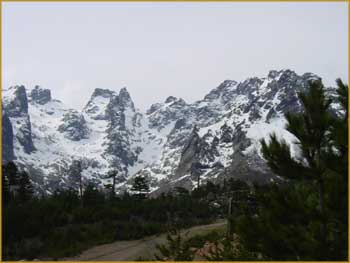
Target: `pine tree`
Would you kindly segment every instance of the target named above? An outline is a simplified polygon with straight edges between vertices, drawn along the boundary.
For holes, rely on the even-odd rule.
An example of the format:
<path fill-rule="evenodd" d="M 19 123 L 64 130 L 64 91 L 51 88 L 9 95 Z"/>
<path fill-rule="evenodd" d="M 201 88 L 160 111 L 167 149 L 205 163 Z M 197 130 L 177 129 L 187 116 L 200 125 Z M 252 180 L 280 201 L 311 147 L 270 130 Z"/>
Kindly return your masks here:
<path fill-rule="evenodd" d="M 7 203 L 13 201 L 15 196 L 18 192 L 19 186 L 19 182 L 20 180 L 18 168 L 14 162 L 10 161 L 5 164 L 2 165 L 2 177 L 3 187 L 2 185 L 3 193 L 4 203 Z"/>
<path fill-rule="evenodd" d="M 4 175 L 6 175 L 9 181 L 9 185 L 12 186 L 17 185 L 19 184 L 19 180 L 18 169 L 15 163 L 11 161 L 2 166 L 2 171 Z"/>
<path fill-rule="evenodd" d="M 330 134 L 330 143 L 326 157 L 326 166 L 328 167 L 325 185 L 325 191 L 327 195 L 325 202 L 328 212 L 332 216 L 328 217 L 329 233 L 329 250 L 331 250 L 333 255 L 338 255 L 343 258 L 347 258 L 348 231 L 348 199 L 344 197 L 348 195 L 348 120 L 349 116 L 348 111 L 348 85 L 346 85 L 339 79 L 337 79 L 337 96 L 336 100 L 340 106 L 340 110 L 337 115 L 333 116 L 334 118 Z"/>
<path fill-rule="evenodd" d="M 82 168 L 82 164 L 80 160 L 73 160 L 69 170 L 69 179 L 70 183 L 73 188 L 74 189 L 78 189 L 80 199 L 82 200 L 83 194 L 83 187 Z"/>
<path fill-rule="evenodd" d="M 192 178 L 193 178 L 197 180 L 197 188 L 201 187 L 200 186 L 200 182 L 202 172 L 203 174 L 203 169 L 206 169 L 210 167 L 208 165 L 204 165 L 199 162 L 195 162 L 191 164 L 190 171 Z"/>
<path fill-rule="evenodd" d="M 143 199 L 144 198 L 145 198 L 147 194 L 148 194 L 150 189 L 149 190 L 149 185 L 145 177 L 141 176 L 136 176 L 138 177 L 135 177 L 131 190 L 137 192 L 137 196 L 138 196 Z"/>
<path fill-rule="evenodd" d="M 10 189 L 9 182 L 7 174 L 3 173 L 2 174 L 2 196 L 3 204 L 6 205 L 10 202 Z"/>
<path fill-rule="evenodd" d="M 197 179 L 197 188 L 201 187 L 200 186 L 200 179 L 201 171 L 200 173 L 199 163 L 195 162 L 196 163 L 192 163 L 190 170 L 190 172 L 192 177 Z"/>
<path fill-rule="evenodd" d="M 290 148 L 285 141 L 279 141 L 275 134 L 271 135 L 269 144 L 266 143 L 264 139 L 261 142 L 263 155 L 274 172 L 280 176 L 288 179 L 299 180 L 308 180 L 318 183 L 318 197 L 320 214 L 324 221 L 321 230 L 321 236 L 325 243 L 326 236 L 325 206 L 324 201 L 325 197 L 324 188 L 325 173 L 327 169 L 324 162 L 325 152 L 329 144 L 329 132 L 331 128 L 333 120 L 330 113 L 330 108 L 331 100 L 325 97 L 323 84 L 319 81 L 314 81 L 310 83 L 310 88 L 308 93 L 300 93 L 299 98 L 304 108 L 303 113 L 288 113 L 285 115 L 287 122 L 286 129 L 296 137 L 302 154 L 302 159 L 298 160 L 292 158 Z"/>
<path fill-rule="evenodd" d="M 33 186 L 29 178 L 29 176 L 27 172 L 23 171 L 19 174 L 19 184 L 18 197 L 20 202 L 25 202 L 31 199 L 33 195 L 34 191 L 33 190 Z"/>
<path fill-rule="evenodd" d="M 324 87 L 320 81 L 314 81 L 310 83 L 309 91 L 298 95 L 304 109 L 301 113 L 289 113 L 285 115 L 287 122 L 286 129 L 297 138 L 301 156 L 297 158 L 293 158 L 290 151 L 290 146 L 283 140 L 279 140 L 275 134 L 271 134 L 269 144 L 265 140 L 261 141 L 263 155 L 273 172 L 289 181 L 292 185 L 289 200 L 282 196 L 286 190 L 275 189 L 275 199 L 271 196 L 267 200 L 275 202 L 275 210 L 269 210 L 270 216 L 281 214 L 285 207 L 291 207 L 290 213 L 297 212 L 304 216 L 303 221 L 309 228 L 305 229 L 294 221 L 294 225 L 277 227 L 275 221 L 275 226 L 269 234 L 271 239 L 272 232 L 277 237 L 284 238 L 282 233 L 275 230 L 296 232 L 306 232 L 305 235 L 298 233 L 299 243 L 294 244 L 294 253 L 285 251 L 285 254 L 289 253 L 294 254 L 294 258 L 313 256 L 317 259 L 332 259 L 337 258 L 336 247 L 339 255 L 344 255 L 344 247 L 335 246 L 335 241 L 334 233 L 342 229 L 346 232 L 346 228 L 333 225 L 336 211 L 330 211 L 330 197 L 347 204 L 347 190 L 343 185 L 347 185 L 347 151 L 347 105 L 347 87 L 338 79 L 338 98 L 345 112 L 343 117 L 334 116 L 330 108 L 332 101 L 325 94 Z M 308 245 L 301 249 L 303 237 Z M 264 239 L 265 245 L 275 240 Z M 315 254 L 309 255 L 303 250 L 310 247 L 309 253 Z M 304 196 L 304 200 L 300 201 L 300 196 Z M 291 219 L 296 215 L 289 214 Z M 315 226 L 318 226 L 318 231 L 315 231 Z M 308 203 L 303 204 L 305 199 Z M 342 221 L 347 219 L 343 216 Z M 341 182 L 335 185 L 336 181 Z M 343 205 L 344 210 L 348 209 Z M 342 252 L 338 251 L 341 247 Z M 332 185 L 333 189 L 328 186 Z M 291 222 L 294 220 L 286 220 Z M 279 257 L 283 257 L 282 253 Z"/>
<path fill-rule="evenodd" d="M 113 199 L 115 196 L 115 192 L 116 178 L 118 174 L 118 170 L 115 169 L 110 171 L 109 170 L 107 178 L 112 178 L 112 184 L 107 186 L 110 187 L 110 192 L 111 190 L 110 197 Z"/>

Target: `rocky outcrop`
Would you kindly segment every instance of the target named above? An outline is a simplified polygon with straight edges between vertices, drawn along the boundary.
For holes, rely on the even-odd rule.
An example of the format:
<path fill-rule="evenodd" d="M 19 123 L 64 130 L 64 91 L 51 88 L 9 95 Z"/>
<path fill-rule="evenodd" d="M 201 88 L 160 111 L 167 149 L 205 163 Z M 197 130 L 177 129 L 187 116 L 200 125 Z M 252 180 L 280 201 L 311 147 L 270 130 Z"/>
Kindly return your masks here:
<path fill-rule="evenodd" d="M 4 105 L 4 108 L 6 112 L 9 117 L 19 117 L 24 116 L 29 113 L 28 112 L 28 101 L 25 87 L 23 85 L 21 86 L 13 86 L 8 89 L 5 94 L 9 95 L 10 96 L 3 101 Z"/>
<path fill-rule="evenodd" d="M 138 158 L 139 148 L 133 148 L 132 141 L 135 134 L 135 130 L 137 126 L 137 114 L 135 110 L 134 104 L 126 88 L 122 88 L 118 95 L 113 96 L 107 106 L 106 113 L 106 117 L 108 121 L 108 127 L 106 131 L 107 135 L 107 147 L 104 154 L 110 161 L 111 165 L 115 169 L 120 171 L 119 175 L 125 177 L 128 173 L 128 167 L 133 166 Z"/>
<path fill-rule="evenodd" d="M 223 127 L 222 125 L 220 129 L 221 131 L 221 135 L 220 140 L 225 143 L 229 143 L 233 141 L 233 130 L 231 126 L 227 125 L 227 123 L 224 123 Z"/>
<path fill-rule="evenodd" d="M 91 97 L 86 106 L 85 106 L 83 111 L 89 116 L 93 119 L 98 120 L 105 120 L 109 117 L 106 114 L 107 107 L 110 101 L 115 94 L 116 93 L 107 89 L 102 89 L 96 88 L 91 96 Z"/>
<path fill-rule="evenodd" d="M 29 115 L 20 118 L 12 119 L 11 120 L 13 124 L 14 122 L 14 130 L 16 130 L 16 134 L 15 136 L 20 146 L 22 146 L 23 151 L 27 154 L 29 154 L 36 150 L 34 146 L 32 138 L 31 123 Z"/>
<path fill-rule="evenodd" d="M 171 123 L 175 122 L 179 119 L 190 116 L 192 111 L 191 107 L 184 100 L 180 98 L 176 98 L 171 96 L 166 99 L 164 103 L 152 105 L 150 109 L 147 111 L 150 128 L 156 128 L 160 130 L 164 128 Z"/>
<path fill-rule="evenodd" d="M 51 91 L 48 89 L 44 89 L 39 86 L 35 86 L 35 87 L 31 92 L 30 97 L 32 102 L 37 103 L 43 105 L 50 101 L 51 99 Z"/>
<path fill-rule="evenodd" d="M 5 112 L 2 117 L 2 159 L 3 163 L 14 160 L 14 150 L 13 141 L 14 139 L 13 134 L 12 125 L 9 118 Z"/>
<path fill-rule="evenodd" d="M 89 134 L 89 130 L 86 123 L 85 119 L 83 115 L 74 110 L 71 110 L 64 114 L 62 120 L 61 119 L 62 124 L 58 127 L 58 131 L 65 134 L 65 137 L 71 140 L 75 141 L 79 141 L 83 139 L 87 139 Z"/>
<path fill-rule="evenodd" d="M 199 161 L 200 155 L 202 151 L 202 146 L 205 142 L 199 137 L 198 132 L 199 130 L 197 126 L 195 126 L 187 141 L 186 145 L 185 145 L 181 154 L 181 158 L 175 174 L 178 178 L 190 172 L 190 170 L 193 164 Z"/>
<path fill-rule="evenodd" d="M 7 95 L 3 101 L 3 109 L 5 113 L 9 118 L 12 125 L 12 129 L 16 132 L 14 134 L 19 148 L 26 154 L 32 153 L 35 149 L 32 139 L 31 124 L 30 117 L 28 113 L 28 102 L 26 90 L 24 86 L 14 86 L 2 92 Z"/>

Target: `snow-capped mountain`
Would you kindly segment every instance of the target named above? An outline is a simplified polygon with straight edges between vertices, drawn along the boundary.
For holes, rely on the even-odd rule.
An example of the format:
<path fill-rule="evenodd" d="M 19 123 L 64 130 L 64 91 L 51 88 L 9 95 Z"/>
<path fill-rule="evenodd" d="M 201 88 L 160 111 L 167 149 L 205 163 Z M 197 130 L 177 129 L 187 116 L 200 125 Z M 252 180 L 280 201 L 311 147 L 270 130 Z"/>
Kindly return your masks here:
<path fill-rule="evenodd" d="M 81 160 L 84 179 L 101 187 L 110 180 L 105 177 L 110 169 L 118 170 L 118 190 L 129 189 L 132 178 L 137 175 L 144 175 L 150 180 L 152 189 L 155 193 L 168 190 L 175 186 L 195 187 L 198 179 L 193 177 L 200 173 L 201 181 L 212 180 L 219 182 L 229 177 L 239 178 L 248 182 L 266 183 L 279 179 L 270 172 L 260 154 L 259 139 L 267 137 L 273 131 L 290 143 L 296 139 L 284 129 L 285 122 L 283 116 L 286 111 L 297 111 L 301 109 L 297 97 L 297 92 L 306 89 L 310 80 L 320 79 L 315 75 L 307 72 L 301 76 L 290 70 L 269 71 L 268 76 L 261 78 L 249 78 L 242 82 L 227 80 L 211 91 L 201 100 L 189 104 L 182 99 L 170 96 L 162 103 L 153 104 L 145 113 L 136 108 L 126 88 L 122 88 L 119 93 L 105 89 L 95 89 L 90 99 L 82 110 L 70 109 L 60 101 L 52 98 L 50 90 L 37 86 L 28 91 L 24 86 L 14 86 L 2 91 L 2 107 L 3 161 L 15 160 L 23 169 L 28 170 L 37 189 L 43 193 L 49 193 L 58 188 L 65 188 L 70 186 L 68 173 L 74 160 Z M 191 173 L 191 167 L 199 167 L 196 174 Z"/>

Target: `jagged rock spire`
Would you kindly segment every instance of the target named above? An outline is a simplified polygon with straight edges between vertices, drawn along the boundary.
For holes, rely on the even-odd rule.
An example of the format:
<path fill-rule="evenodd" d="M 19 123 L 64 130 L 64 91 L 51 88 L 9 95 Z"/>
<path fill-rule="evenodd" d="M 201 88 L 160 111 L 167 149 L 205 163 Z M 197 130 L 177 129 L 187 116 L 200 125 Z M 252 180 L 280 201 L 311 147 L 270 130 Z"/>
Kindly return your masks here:
<path fill-rule="evenodd" d="M 51 100 L 51 91 L 48 89 L 44 89 L 42 88 L 38 85 L 37 84 L 33 90 L 32 90 L 30 95 L 32 102 L 34 102 L 40 104 L 45 104 Z"/>

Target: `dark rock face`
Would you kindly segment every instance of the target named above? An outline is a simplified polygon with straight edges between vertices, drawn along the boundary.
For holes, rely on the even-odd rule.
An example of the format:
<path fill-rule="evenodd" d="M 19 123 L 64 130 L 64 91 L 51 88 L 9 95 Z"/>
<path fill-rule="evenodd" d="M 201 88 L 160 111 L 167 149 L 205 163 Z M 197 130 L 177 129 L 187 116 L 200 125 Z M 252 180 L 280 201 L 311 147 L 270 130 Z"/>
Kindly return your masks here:
<path fill-rule="evenodd" d="M 5 101 L 4 106 L 4 110 L 9 118 L 12 125 L 13 130 L 17 131 L 15 136 L 18 141 L 23 148 L 23 151 L 28 154 L 36 150 L 35 149 L 32 139 L 31 124 L 30 117 L 28 113 L 28 101 L 25 86 L 13 86 L 15 87 L 10 87 L 9 92 L 11 92 L 12 96 L 10 100 Z"/>
<path fill-rule="evenodd" d="M 230 98 L 229 90 L 237 84 L 237 82 L 236 81 L 230 80 L 225 80 L 224 82 L 219 85 L 216 89 L 214 89 L 207 94 L 204 98 L 204 101 L 212 101 L 220 98 L 221 96 L 223 104 L 228 102 L 228 101 Z"/>
<path fill-rule="evenodd" d="M 7 162 L 13 160 L 14 160 L 15 156 L 14 157 L 13 140 L 13 132 L 11 123 L 9 117 L 8 117 L 5 112 L 2 117 L 2 160 L 3 162 Z"/>
<path fill-rule="evenodd" d="M 64 115 L 62 121 L 63 123 L 58 127 L 58 131 L 65 133 L 65 137 L 71 139 L 69 140 L 77 141 L 88 138 L 89 130 L 86 123 L 84 116 L 80 114 L 77 111 L 73 110 L 65 114 Z"/>
<path fill-rule="evenodd" d="M 106 113 L 110 122 L 110 129 L 116 128 L 117 127 L 121 130 L 125 131 L 126 127 L 125 118 L 125 108 L 123 104 L 124 104 L 120 97 L 116 96 L 111 99 L 111 100 L 107 107 Z"/>
<path fill-rule="evenodd" d="M 238 126 L 235 130 L 232 137 L 232 141 L 233 149 L 236 151 L 234 152 L 239 151 L 241 152 L 251 145 L 251 140 L 246 137 L 246 132 L 242 130 L 242 126 Z"/>
<path fill-rule="evenodd" d="M 31 123 L 29 115 L 26 116 L 20 119 L 12 119 L 13 123 L 17 122 L 17 126 L 15 123 L 15 128 L 16 126 L 18 133 L 17 131 L 16 137 L 18 141 L 22 146 L 25 153 L 29 154 L 34 151 L 36 150 L 33 143 L 32 138 Z"/>
<path fill-rule="evenodd" d="M 190 139 L 192 136 L 196 136 L 193 132 L 193 123 L 190 123 L 185 120 L 187 119 L 179 119 L 179 120 L 175 122 L 174 128 L 171 131 L 167 137 L 167 139 L 166 146 L 170 148 L 175 148 L 179 146 L 180 145 L 184 147 L 188 143 L 190 143 L 189 137 Z"/>
<path fill-rule="evenodd" d="M 25 87 L 23 86 L 15 86 L 9 88 L 12 89 L 14 93 L 14 99 L 5 105 L 5 109 L 9 117 L 19 117 L 28 114 L 28 101 Z"/>
<path fill-rule="evenodd" d="M 184 147 L 181 154 L 181 158 L 178 167 L 176 171 L 176 176 L 180 177 L 190 172 L 193 165 L 203 168 L 197 171 L 203 172 L 205 168 L 206 169 L 210 168 L 213 166 L 216 159 L 219 155 L 218 147 L 220 142 L 219 138 L 215 136 L 211 130 L 209 130 L 201 138 L 198 133 L 199 130 L 197 126 L 195 126 L 192 131 L 185 146 Z"/>
<path fill-rule="evenodd" d="M 279 72 L 280 71 L 275 70 L 271 70 L 270 72 L 269 70 L 268 77 L 270 79 L 274 79 L 278 76 Z"/>
<path fill-rule="evenodd" d="M 130 95 L 126 88 L 125 87 L 121 89 L 119 93 L 119 100 L 118 102 L 124 109 L 129 108 L 133 110 L 135 110 L 135 107 Z"/>
<path fill-rule="evenodd" d="M 222 134 L 220 140 L 226 143 L 228 143 L 232 142 L 233 132 L 233 131 L 232 127 L 228 126 L 226 122 L 220 129 L 221 129 Z"/>
<path fill-rule="evenodd" d="M 179 99 L 171 96 L 167 98 L 166 102 L 162 104 L 156 104 L 152 105 L 150 109 L 147 112 L 150 124 L 150 128 L 156 128 L 159 130 L 161 130 L 172 122 L 176 122 L 177 120 L 181 118 L 190 116 L 192 110 L 189 106 L 183 99 L 179 98 Z"/>
<path fill-rule="evenodd" d="M 257 183 L 261 185 L 270 183 L 274 181 L 279 183 L 280 179 L 271 173 L 265 162 L 260 158 L 254 155 L 248 157 L 240 152 L 235 152 L 232 157 L 232 162 L 230 166 L 223 172 L 222 178 L 232 178 L 239 179 L 248 183 L 249 184 Z"/>
<path fill-rule="evenodd" d="M 176 176 L 180 177 L 190 170 L 192 164 L 198 161 L 201 150 L 201 146 L 203 142 L 198 134 L 199 129 L 195 126 L 189 138 L 187 143 L 184 148 L 182 152 L 180 161 L 178 167 L 176 171 Z"/>
<path fill-rule="evenodd" d="M 152 104 L 150 108 L 146 111 L 146 114 L 149 115 L 153 113 L 162 107 L 162 103 L 154 103 L 156 104 Z"/>
<path fill-rule="evenodd" d="M 107 98 L 110 98 L 114 93 L 113 91 L 106 89 L 104 89 L 96 88 L 93 93 L 91 97 L 94 98 L 99 96 Z"/>
<path fill-rule="evenodd" d="M 263 83 L 263 80 L 259 78 L 255 77 L 253 78 L 249 78 L 243 82 L 238 84 L 237 89 L 237 93 L 240 94 L 247 95 L 249 99 L 254 99 L 254 91 L 257 91 L 262 83 Z"/>
<path fill-rule="evenodd" d="M 102 89 L 96 88 L 98 89 L 95 89 L 89 101 L 85 107 L 84 108 L 84 112 L 86 112 L 92 119 L 97 120 L 107 120 L 108 118 L 106 111 L 107 107 L 107 106 L 112 98 L 115 94 L 114 92 L 106 89 Z"/>
<path fill-rule="evenodd" d="M 109 122 L 108 127 L 106 131 L 108 140 L 105 155 L 111 157 L 111 166 L 120 170 L 119 177 L 125 177 L 128 171 L 128 167 L 133 165 L 138 160 L 139 149 L 132 149 L 132 139 L 135 127 L 137 126 L 138 115 L 135 111 L 134 104 L 126 88 L 120 89 L 119 95 L 112 97 L 106 109 L 106 115 Z"/>
<path fill-rule="evenodd" d="M 177 98 L 173 96 L 169 96 L 165 101 L 165 103 L 169 103 L 173 102 L 177 100 Z"/>
<path fill-rule="evenodd" d="M 185 127 L 186 123 L 186 119 L 180 119 L 177 121 L 176 122 L 174 126 L 174 129 L 182 129 L 180 128 Z"/>
<path fill-rule="evenodd" d="M 48 89 L 43 89 L 39 86 L 35 86 L 35 87 L 31 92 L 31 96 L 32 102 L 34 102 L 42 105 L 45 104 L 51 100 L 51 91 Z"/>

